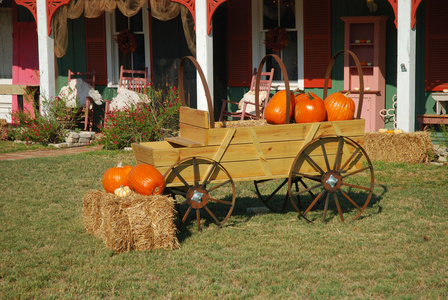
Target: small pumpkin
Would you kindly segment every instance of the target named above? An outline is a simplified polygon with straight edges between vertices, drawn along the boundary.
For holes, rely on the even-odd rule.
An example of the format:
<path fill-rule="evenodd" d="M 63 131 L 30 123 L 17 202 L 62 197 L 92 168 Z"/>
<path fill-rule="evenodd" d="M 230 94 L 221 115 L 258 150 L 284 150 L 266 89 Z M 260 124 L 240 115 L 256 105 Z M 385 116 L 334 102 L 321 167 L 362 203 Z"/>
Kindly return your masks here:
<path fill-rule="evenodd" d="M 265 113 L 264 115 L 267 122 L 271 124 L 284 124 L 286 119 L 286 111 L 287 95 L 286 90 L 281 90 L 274 95 L 268 103 L 265 109 Z M 295 104 L 293 92 L 290 91 L 290 117 L 292 116 L 294 109 L 294 104 Z"/>
<path fill-rule="evenodd" d="M 114 192 L 115 195 L 121 198 L 123 198 L 129 196 L 132 192 L 129 186 L 121 186 L 121 187 L 116 189 Z"/>
<path fill-rule="evenodd" d="M 347 97 L 349 93 L 344 94 L 337 92 L 328 96 L 324 101 L 327 112 L 327 121 L 351 120 L 353 119 L 355 112 L 355 103 L 351 98 Z"/>
<path fill-rule="evenodd" d="M 296 123 L 324 122 L 326 119 L 327 114 L 323 100 L 314 93 L 308 92 L 309 93 L 301 94 L 296 96 L 296 100 L 294 114 L 295 119 Z"/>
<path fill-rule="evenodd" d="M 160 172 L 153 166 L 146 164 L 137 164 L 130 172 L 128 178 L 129 182 L 129 186 L 131 189 L 139 194 L 144 195 L 162 194 L 165 186 L 165 182 L 164 178 Z"/>
<path fill-rule="evenodd" d="M 102 184 L 105 190 L 110 193 L 114 193 L 114 191 L 122 186 L 128 186 L 128 175 L 133 167 L 129 165 L 122 166 L 122 157 L 118 162 L 116 167 L 109 168 L 103 175 L 102 180 Z"/>

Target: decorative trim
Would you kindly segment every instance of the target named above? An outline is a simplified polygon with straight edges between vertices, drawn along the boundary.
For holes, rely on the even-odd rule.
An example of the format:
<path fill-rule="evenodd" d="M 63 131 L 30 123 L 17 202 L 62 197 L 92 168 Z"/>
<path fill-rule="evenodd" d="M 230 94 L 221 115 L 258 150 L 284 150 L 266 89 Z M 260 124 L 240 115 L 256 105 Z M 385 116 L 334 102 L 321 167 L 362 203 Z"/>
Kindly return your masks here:
<path fill-rule="evenodd" d="M 414 29 L 415 27 L 416 21 L 417 21 L 415 17 L 417 9 L 420 4 L 422 0 L 412 0 L 411 5 L 411 29 Z"/>
<path fill-rule="evenodd" d="M 52 18 L 56 10 L 61 6 L 68 4 L 71 0 L 48 0 L 46 1 L 47 17 L 47 34 L 50 35 L 51 33 L 51 24 Z M 37 22 L 36 0 L 15 0 L 17 4 L 25 7 L 28 8 L 34 17 L 37 25 Z"/>
<path fill-rule="evenodd" d="M 212 27 L 211 24 L 211 20 L 216 9 L 223 3 L 227 1 L 228 0 L 207 0 L 207 34 L 209 35 L 211 32 Z"/>
<path fill-rule="evenodd" d="M 218 6 L 227 1 L 228 0 L 207 0 L 207 34 L 210 34 L 212 28 L 211 24 L 211 20 L 215 11 L 216 10 Z M 196 26 L 195 5 L 195 0 L 172 0 L 172 2 L 176 2 L 181 4 L 185 6 L 190 12 L 192 14 L 195 26 L 195 30 L 196 30 Z"/>
<path fill-rule="evenodd" d="M 195 25 L 194 28 L 196 32 L 196 23 L 195 6 L 195 0 L 171 0 L 172 2 L 176 2 L 181 4 L 185 6 L 189 10 L 192 15 L 194 22 Z"/>
<path fill-rule="evenodd" d="M 395 18 L 394 22 L 396 27 L 397 29 L 398 27 L 398 22 L 397 24 L 398 20 L 397 22 L 398 16 L 398 0 L 388 0 L 388 1 L 392 7 L 394 12 Z"/>

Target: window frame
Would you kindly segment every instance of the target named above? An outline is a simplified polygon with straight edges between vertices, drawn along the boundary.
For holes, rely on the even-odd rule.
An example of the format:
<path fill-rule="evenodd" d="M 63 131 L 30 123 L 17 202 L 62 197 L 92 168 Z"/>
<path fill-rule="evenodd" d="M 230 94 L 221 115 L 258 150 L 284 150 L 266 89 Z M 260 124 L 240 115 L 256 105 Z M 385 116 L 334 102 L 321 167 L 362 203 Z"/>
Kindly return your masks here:
<path fill-rule="evenodd" d="M 112 12 L 105 12 L 106 34 L 106 45 L 107 67 L 107 86 L 113 88 L 117 88 L 119 81 L 120 71 L 118 47 L 114 40 L 115 26 L 115 10 Z M 150 51 L 151 53 L 150 44 L 150 36 L 149 19 L 148 6 L 147 2 L 141 7 L 142 13 L 142 19 L 145 47 L 145 65 L 148 69 L 148 72 L 150 72 Z M 148 78 L 150 78 L 150 74 L 148 74 Z"/>
<path fill-rule="evenodd" d="M 264 40 L 265 30 L 263 30 L 263 1 L 252 1 L 252 11 L 255 12 L 252 17 L 252 62 L 253 68 L 258 68 L 260 61 L 266 54 L 265 46 L 263 42 Z M 303 46 L 304 42 L 303 7 L 303 0 L 295 0 L 296 32 L 297 30 L 297 71 L 298 79 L 293 81 L 290 80 L 290 89 L 295 89 L 297 88 L 304 89 L 304 50 Z M 272 87 L 278 89 L 285 89 L 285 85 L 284 81 L 273 80 Z"/>

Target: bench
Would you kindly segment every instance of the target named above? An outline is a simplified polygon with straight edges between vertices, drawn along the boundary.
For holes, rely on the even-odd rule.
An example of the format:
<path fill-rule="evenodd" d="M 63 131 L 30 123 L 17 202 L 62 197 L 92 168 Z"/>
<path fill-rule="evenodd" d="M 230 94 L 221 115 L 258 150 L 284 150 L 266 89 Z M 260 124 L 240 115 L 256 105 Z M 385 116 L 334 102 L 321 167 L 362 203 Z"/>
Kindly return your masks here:
<path fill-rule="evenodd" d="M 417 119 L 420 124 L 420 130 L 426 130 L 429 125 L 433 125 L 448 124 L 448 115 L 446 114 L 442 115 L 432 114 L 424 114 L 422 115 L 417 115 Z"/>

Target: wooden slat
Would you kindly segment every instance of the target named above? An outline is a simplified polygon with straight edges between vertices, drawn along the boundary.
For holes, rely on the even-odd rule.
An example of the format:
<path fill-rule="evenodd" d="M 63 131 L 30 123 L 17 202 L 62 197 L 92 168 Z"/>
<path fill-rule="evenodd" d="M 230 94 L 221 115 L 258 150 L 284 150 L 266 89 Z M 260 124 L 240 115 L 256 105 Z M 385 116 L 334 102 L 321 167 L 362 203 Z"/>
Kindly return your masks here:
<path fill-rule="evenodd" d="M 166 140 L 164 141 L 175 144 L 187 147 L 194 147 L 192 148 L 200 147 L 204 146 L 204 144 L 199 142 L 188 139 L 181 137 L 169 137 L 164 139 Z"/>
<path fill-rule="evenodd" d="M 248 132 L 250 133 L 253 145 L 257 153 L 260 163 L 264 170 L 266 176 L 272 176 L 272 174 L 268 164 L 267 165 L 267 160 L 265 156 L 259 141 L 254 129 L 253 128 Z"/>
<path fill-rule="evenodd" d="M 25 95 L 26 93 L 26 85 L 20 85 L 4 84 L 0 84 L 0 95 Z"/>
<path fill-rule="evenodd" d="M 193 140 L 205 145 L 208 145 L 208 131 L 207 129 L 194 126 L 187 124 L 181 123 L 180 126 L 180 132 L 179 136 L 180 136 L 187 139 Z"/>
<path fill-rule="evenodd" d="M 203 111 L 183 106 L 181 108 L 180 106 L 180 111 L 179 122 L 182 123 L 203 128 L 209 128 L 209 115 L 207 111 Z"/>
<path fill-rule="evenodd" d="M 214 160 L 218 162 L 220 162 L 222 158 L 222 157 L 228 148 L 231 141 L 236 131 L 236 129 L 231 129 L 228 129 L 227 135 L 216 153 L 216 154 L 213 159 Z"/>

